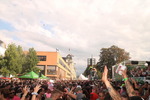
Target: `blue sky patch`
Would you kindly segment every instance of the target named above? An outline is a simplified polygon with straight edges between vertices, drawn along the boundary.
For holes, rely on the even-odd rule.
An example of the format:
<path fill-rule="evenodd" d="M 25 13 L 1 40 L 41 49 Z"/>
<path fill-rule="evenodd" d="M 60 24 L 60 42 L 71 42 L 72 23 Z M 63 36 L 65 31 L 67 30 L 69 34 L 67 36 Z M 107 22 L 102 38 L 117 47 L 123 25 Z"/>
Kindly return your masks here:
<path fill-rule="evenodd" d="M 19 37 L 15 36 L 13 36 L 13 39 L 18 41 L 23 42 Z"/>
<path fill-rule="evenodd" d="M 50 31 L 53 35 L 54 33 L 54 32 L 52 28 L 53 28 L 53 26 L 49 24 L 47 24 L 41 21 L 40 24 L 41 22 L 42 26 L 44 29 Z"/>
<path fill-rule="evenodd" d="M 0 19 L 0 30 L 3 30 L 14 31 L 15 29 L 11 24 L 5 21 Z"/>

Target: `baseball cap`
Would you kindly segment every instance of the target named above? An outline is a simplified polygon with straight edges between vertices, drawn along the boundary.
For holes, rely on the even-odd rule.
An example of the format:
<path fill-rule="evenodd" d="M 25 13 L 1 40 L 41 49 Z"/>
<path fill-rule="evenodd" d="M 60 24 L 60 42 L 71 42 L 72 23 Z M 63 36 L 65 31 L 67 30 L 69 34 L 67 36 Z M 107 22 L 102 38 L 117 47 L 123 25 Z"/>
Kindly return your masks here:
<path fill-rule="evenodd" d="M 78 86 L 75 90 L 75 92 L 76 92 L 83 90 L 79 87 Z"/>

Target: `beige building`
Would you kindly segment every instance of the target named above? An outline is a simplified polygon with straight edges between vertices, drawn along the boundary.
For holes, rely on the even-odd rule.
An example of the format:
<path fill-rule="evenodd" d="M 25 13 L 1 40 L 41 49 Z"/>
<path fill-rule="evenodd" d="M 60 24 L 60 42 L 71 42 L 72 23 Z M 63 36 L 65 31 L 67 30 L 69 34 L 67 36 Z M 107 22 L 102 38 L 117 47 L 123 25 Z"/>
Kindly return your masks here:
<path fill-rule="evenodd" d="M 4 56 L 6 48 L 6 44 L 2 41 L 0 39 L 0 55 Z"/>
<path fill-rule="evenodd" d="M 71 55 L 67 55 L 67 57 L 64 57 L 62 58 L 59 52 L 43 52 L 37 51 L 37 55 L 39 59 L 39 64 L 38 62 L 37 67 L 41 69 L 42 74 L 44 74 L 46 76 L 51 78 L 52 79 L 76 79 L 76 72 L 74 66 L 74 64 L 72 60 L 72 56 Z"/>

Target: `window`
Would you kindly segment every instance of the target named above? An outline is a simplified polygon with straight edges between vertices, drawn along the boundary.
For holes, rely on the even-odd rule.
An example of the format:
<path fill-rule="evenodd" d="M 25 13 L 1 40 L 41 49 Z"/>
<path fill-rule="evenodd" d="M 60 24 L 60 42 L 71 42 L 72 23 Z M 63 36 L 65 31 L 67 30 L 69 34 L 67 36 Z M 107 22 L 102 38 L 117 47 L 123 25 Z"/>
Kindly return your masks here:
<path fill-rule="evenodd" d="M 37 66 L 40 70 L 44 70 L 45 69 L 45 65 L 37 65 Z"/>
<path fill-rule="evenodd" d="M 40 62 L 41 61 L 46 61 L 46 56 L 37 56 Z"/>
<path fill-rule="evenodd" d="M 45 75 L 45 65 L 38 65 L 35 67 L 38 67 L 43 75 Z"/>
<path fill-rule="evenodd" d="M 69 68 L 64 64 L 62 60 L 59 59 L 59 61 L 60 65 L 64 67 L 64 68 L 70 72 L 71 72 Z"/>
<path fill-rule="evenodd" d="M 56 75 L 56 66 L 47 66 L 47 75 Z"/>

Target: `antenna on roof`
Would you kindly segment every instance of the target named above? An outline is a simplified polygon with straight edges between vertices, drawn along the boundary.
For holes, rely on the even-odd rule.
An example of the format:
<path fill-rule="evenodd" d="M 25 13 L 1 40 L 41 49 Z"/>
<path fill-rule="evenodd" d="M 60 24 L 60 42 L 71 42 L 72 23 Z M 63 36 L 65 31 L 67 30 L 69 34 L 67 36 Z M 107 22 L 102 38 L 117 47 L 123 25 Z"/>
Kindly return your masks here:
<path fill-rule="evenodd" d="M 59 50 L 60 49 L 56 48 L 56 52 L 59 52 Z"/>
<path fill-rule="evenodd" d="M 91 58 L 93 58 L 93 55 L 91 55 Z"/>

